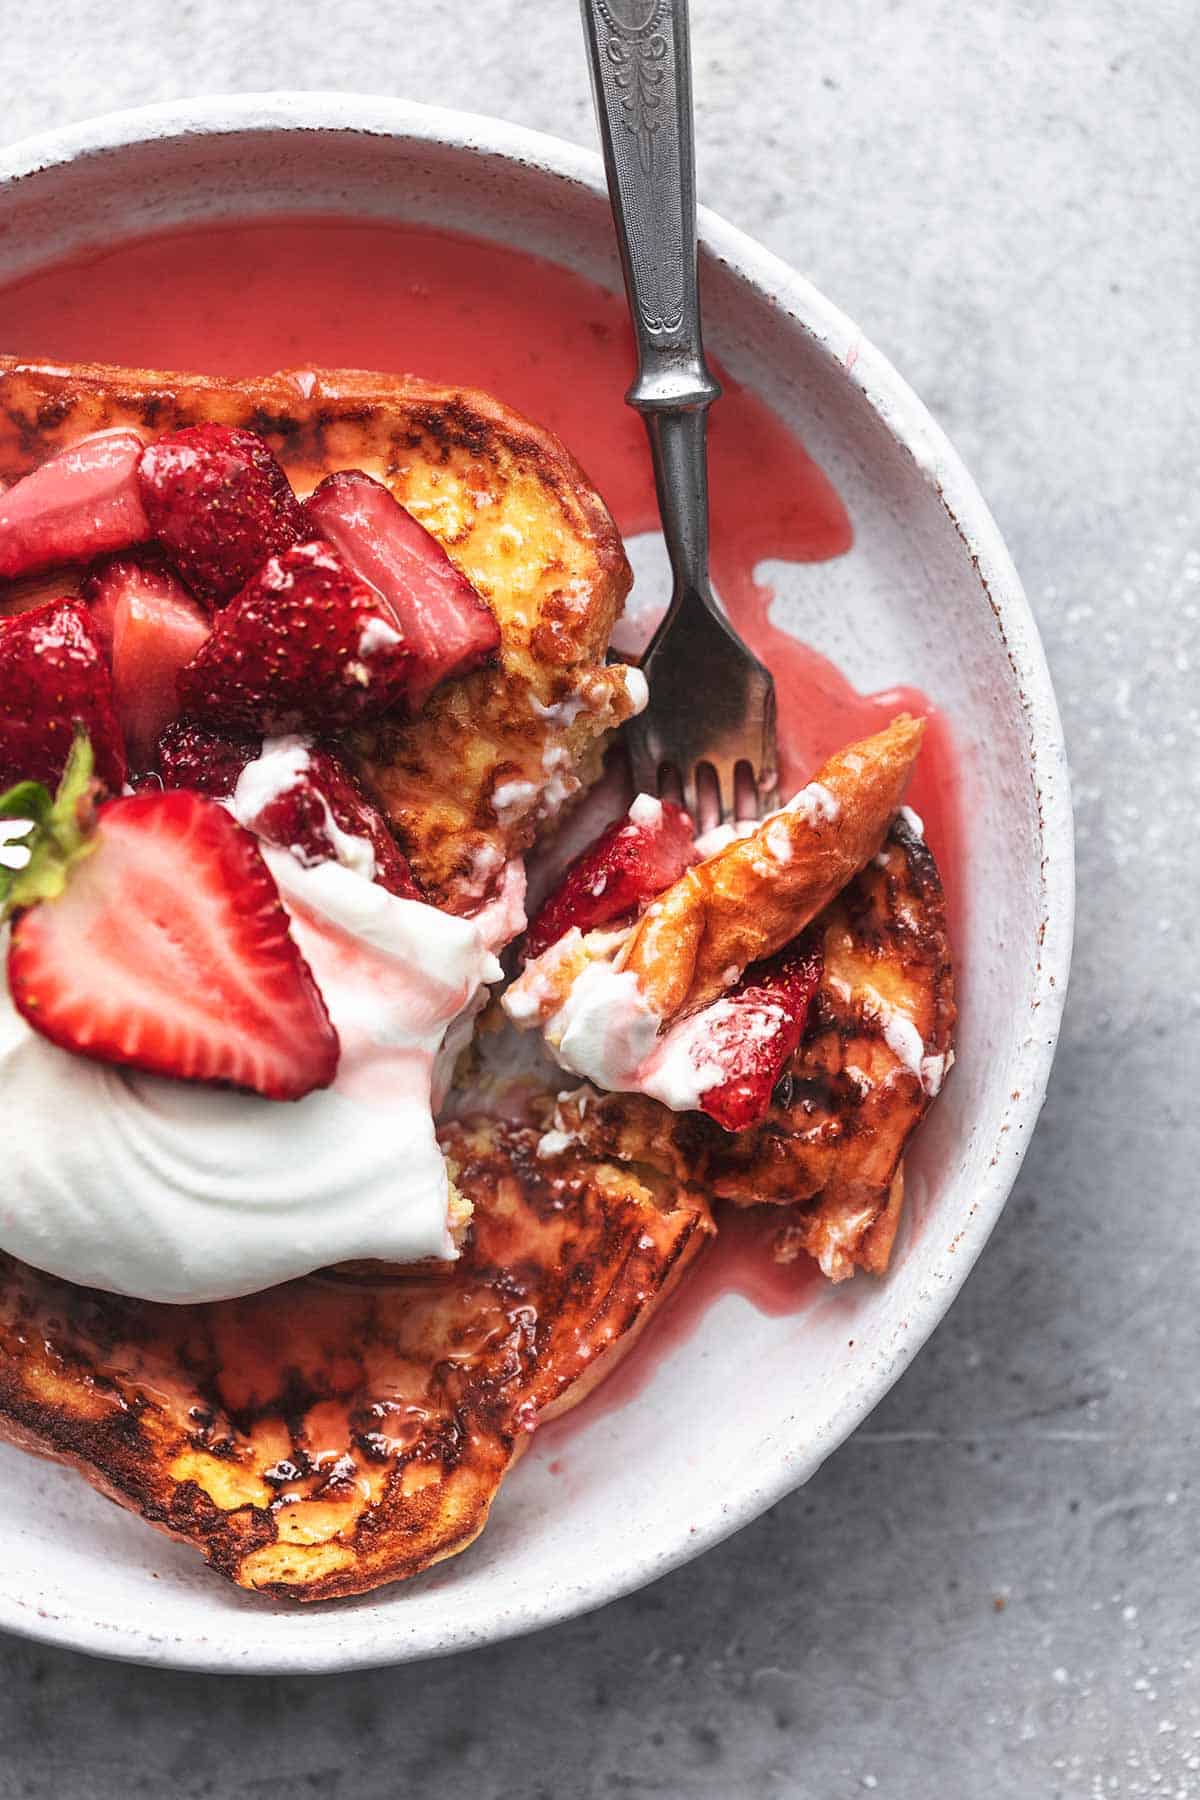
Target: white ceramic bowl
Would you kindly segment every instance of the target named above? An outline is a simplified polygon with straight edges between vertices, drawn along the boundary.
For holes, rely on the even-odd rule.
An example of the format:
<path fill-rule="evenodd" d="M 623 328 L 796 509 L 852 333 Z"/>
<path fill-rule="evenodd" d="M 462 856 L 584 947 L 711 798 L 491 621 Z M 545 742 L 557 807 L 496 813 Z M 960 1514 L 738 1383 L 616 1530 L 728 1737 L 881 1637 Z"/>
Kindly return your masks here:
<path fill-rule="evenodd" d="M 464 1556 L 409 1584 L 313 1610 L 274 1606 L 231 1589 L 187 1549 L 167 1543 L 66 1473 L 7 1449 L 0 1453 L 6 1553 L 0 1564 L 0 1626 L 37 1638 L 145 1662 L 223 1670 L 329 1670 L 411 1659 L 482 1644 L 596 1607 L 695 1556 L 805 1481 L 877 1403 L 942 1316 L 984 1244 L 1011 1188 L 1042 1101 L 1064 1000 L 1072 928 L 1073 874 L 1070 812 L 1059 718 L 1036 629 L 998 530 L 964 467 L 913 393 L 849 321 L 787 267 L 716 216 L 701 215 L 708 341 L 725 366 L 793 422 L 846 501 L 857 531 L 851 554 L 807 570 L 772 565 L 784 623 L 834 657 L 860 689 L 912 681 L 941 702 L 959 739 L 968 838 L 958 1068 L 919 1138 L 908 1227 L 887 1280 L 856 1279 L 791 1317 L 768 1317 L 728 1294 L 629 1405 L 592 1416 L 569 1440 L 569 1479 L 555 1479 L 539 1440 L 503 1491 L 484 1537 Z M 547 255 L 615 288 L 619 279 L 598 158 L 566 144 L 501 123 L 397 102 L 332 94 L 213 99 L 123 113 L 23 144 L 0 156 L 0 282 L 86 245 L 185 221 L 309 210 L 435 222 Z"/>

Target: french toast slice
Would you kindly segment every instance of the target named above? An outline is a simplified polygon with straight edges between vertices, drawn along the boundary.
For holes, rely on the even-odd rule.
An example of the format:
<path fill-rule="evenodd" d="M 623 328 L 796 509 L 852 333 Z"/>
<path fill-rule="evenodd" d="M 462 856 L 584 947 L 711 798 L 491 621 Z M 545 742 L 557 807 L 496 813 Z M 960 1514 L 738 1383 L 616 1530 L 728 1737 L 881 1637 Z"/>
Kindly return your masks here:
<path fill-rule="evenodd" d="M 903 813 L 894 819 L 882 849 L 817 917 L 825 964 L 807 1027 L 762 1123 L 731 1135 L 702 1112 L 675 1113 L 643 1094 L 599 1093 L 589 1086 L 561 1096 L 554 1117 L 555 1137 L 570 1158 L 582 1150 L 661 1174 L 741 1206 L 769 1204 L 785 1208 L 776 1250 L 785 1258 L 802 1249 L 814 1256 L 827 1276 L 841 1281 L 859 1265 L 877 1274 L 886 1269 L 901 1212 L 903 1150 L 939 1088 L 952 1057 L 954 986 L 942 888 L 933 856 Z"/>
<path fill-rule="evenodd" d="M 537 829 L 577 793 L 605 734 L 637 709 L 638 681 L 604 656 L 632 577 L 616 527 L 579 466 L 554 436 L 486 394 L 398 376 L 357 371 L 297 370 L 242 381 L 97 365 L 58 366 L 0 357 L 0 482 L 12 483 L 67 446 L 94 432 L 126 425 L 147 436 L 207 421 L 252 428 L 267 440 L 302 496 L 335 469 L 359 468 L 379 479 L 438 540 L 497 616 L 502 640 L 497 663 L 445 684 L 410 722 L 385 722 L 353 734 L 341 746 L 381 801 L 421 886 L 434 903 L 456 912 L 472 912 L 493 886 L 505 861 L 528 847 Z M 63 569 L 24 583 L 0 583 L 0 614 L 76 588 L 84 571 Z"/>
<path fill-rule="evenodd" d="M 74 1467 L 109 1497 L 202 1551 L 210 1565 L 243 1587 L 290 1600 L 317 1600 L 356 1593 L 412 1575 L 465 1548 L 481 1531 L 498 1488 L 537 1424 L 573 1406 L 611 1370 L 708 1240 L 713 1228 L 704 1202 L 675 1183 L 584 1157 L 547 1163 L 536 1155 L 537 1133 L 482 1123 L 448 1128 L 445 1148 L 475 1214 L 461 1260 L 439 1275 L 366 1277 L 336 1270 L 233 1302 L 174 1308 L 81 1289 L 0 1257 L 0 1437 Z"/>

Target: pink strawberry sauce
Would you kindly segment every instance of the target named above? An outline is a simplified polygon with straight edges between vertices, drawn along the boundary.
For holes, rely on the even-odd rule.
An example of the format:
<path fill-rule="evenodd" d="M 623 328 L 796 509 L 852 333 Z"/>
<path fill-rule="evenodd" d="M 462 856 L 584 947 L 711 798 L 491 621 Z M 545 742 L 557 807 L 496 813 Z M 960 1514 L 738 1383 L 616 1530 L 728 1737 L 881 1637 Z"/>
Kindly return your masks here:
<path fill-rule="evenodd" d="M 340 366 L 411 371 L 432 379 L 481 387 L 556 430 L 583 465 L 627 536 L 658 524 L 643 426 L 622 401 L 634 361 L 623 298 L 553 264 L 510 249 L 424 228 L 308 217 L 196 228 L 119 244 L 45 270 L 0 292 L 0 349 L 34 359 L 88 360 L 246 376 L 286 366 Z M 779 693 L 784 786 L 796 788 L 825 754 L 907 708 L 929 719 L 926 742 L 909 798 L 925 821 L 954 913 L 962 848 L 953 740 L 949 725 L 929 699 L 911 688 L 861 696 L 827 659 L 769 622 L 771 591 L 753 578 L 755 566 L 768 558 L 815 563 L 846 553 L 853 540 L 852 522 L 830 481 L 763 399 L 722 372 L 725 394 L 712 413 L 713 578 L 738 627 L 775 674 Z M 764 1312 L 798 1311 L 823 1283 L 808 1260 L 777 1268 L 763 1253 L 763 1235 L 780 1221 L 725 1213 L 720 1239 L 647 1334 L 646 1344 L 582 1410 L 619 1404 L 641 1386 L 659 1353 L 687 1334 L 716 1295 L 734 1288 Z M 153 304 L 131 304 L 130 296 L 153 296 Z"/>

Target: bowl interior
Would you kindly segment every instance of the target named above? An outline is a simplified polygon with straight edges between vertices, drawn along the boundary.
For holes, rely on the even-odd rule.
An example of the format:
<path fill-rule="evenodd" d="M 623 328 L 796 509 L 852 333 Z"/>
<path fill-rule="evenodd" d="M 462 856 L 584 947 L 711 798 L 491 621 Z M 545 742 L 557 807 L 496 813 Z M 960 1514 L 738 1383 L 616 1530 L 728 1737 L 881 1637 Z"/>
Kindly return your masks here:
<path fill-rule="evenodd" d="M 779 622 L 832 657 L 860 690 L 917 684 L 945 710 L 956 742 L 969 853 L 964 860 L 956 947 L 962 982 L 957 1068 L 910 1158 L 908 1218 L 889 1279 L 818 1290 L 802 1312 L 771 1317 L 732 1292 L 719 1299 L 620 1407 L 590 1405 L 576 1421 L 540 1434 L 501 1494 L 488 1529 L 472 1551 L 408 1586 L 302 1613 L 245 1597 L 67 1474 L 5 1449 L 0 1458 L 9 1534 L 0 1585 L 0 1625 L 113 1654 L 214 1668 L 331 1668 L 438 1653 L 547 1622 L 631 1588 L 712 1543 L 808 1476 L 883 1393 L 944 1311 L 1004 1202 L 1039 1103 L 1054 1039 L 1069 942 L 1070 852 L 1056 715 L 1035 635 L 994 525 L 952 453 L 894 373 L 821 298 L 719 221 L 705 221 L 704 279 L 707 338 L 728 371 L 764 395 L 831 477 L 854 521 L 854 549 L 833 563 L 767 566 Z M 619 283 L 608 215 L 591 158 L 531 135 L 379 102 L 284 105 L 217 102 L 182 119 L 162 111 L 156 125 L 109 122 L 64 139 L 70 155 L 13 153 L 5 190 L 0 283 L 93 243 L 183 222 L 309 211 L 431 222 L 535 250 L 615 288 Z M 37 353 L 39 346 L 3 343 L 4 351 Z"/>

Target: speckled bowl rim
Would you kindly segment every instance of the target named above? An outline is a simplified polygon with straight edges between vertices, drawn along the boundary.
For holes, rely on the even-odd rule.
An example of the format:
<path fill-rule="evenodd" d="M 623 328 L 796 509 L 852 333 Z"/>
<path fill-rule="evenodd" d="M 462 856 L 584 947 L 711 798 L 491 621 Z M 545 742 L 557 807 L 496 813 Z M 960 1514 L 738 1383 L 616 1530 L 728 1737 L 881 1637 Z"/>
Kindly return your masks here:
<path fill-rule="evenodd" d="M 1073 827 L 1062 725 L 1041 641 L 1020 581 L 995 522 L 961 459 L 913 391 L 848 318 L 784 262 L 716 214 L 700 209 L 702 247 L 798 324 L 860 390 L 891 436 L 912 456 L 935 489 L 977 571 L 1001 633 L 1027 723 L 1030 764 L 1040 813 L 1042 943 L 1031 994 L 1037 1032 L 1011 1026 L 1022 1038 L 1012 1099 L 996 1154 L 955 1239 L 930 1260 L 901 1345 L 884 1350 L 867 1379 L 851 1386 L 817 1433 L 781 1456 L 778 1463 L 714 1494 L 707 1518 L 691 1512 L 676 1544 L 631 1547 L 620 1565 L 591 1566 L 585 1557 L 574 1581 L 529 1596 L 526 1606 L 469 1626 L 415 1635 L 403 1628 L 404 1607 L 397 1607 L 395 1638 L 375 1628 L 349 1644 L 338 1608 L 303 1613 L 304 1634 L 254 1660 L 254 1672 L 326 1672 L 426 1658 L 487 1644 L 574 1617 L 638 1588 L 712 1547 L 808 1480 L 884 1396 L 945 1313 L 986 1242 L 1011 1191 L 1044 1099 L 1067 990 L 1074 920 Z M 252 131 L 350 131 L 507 159 L 596 194 L 605 191 L 600 157 L 563 140 L 489 117 L 378 96 L 314 92 L 205 97 L 120 111 L 22 141 L 0 152 L 0 200 L 25 176 L 157 139 Z M 39 1641 L 148 1664 L 219 1671 L 246 1667 L 232 1639 L 244 1637 L 248 1621 L 239 1617 L 225 1646 L 219 1614 L 205 1643 L 165 1640 L 162 1632 L 126 1622 L 50 1613 L 16 1595 L 0 1593 L 0 1628 Z"/>

